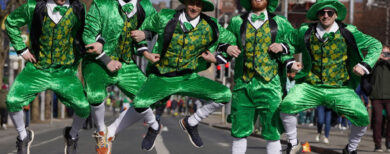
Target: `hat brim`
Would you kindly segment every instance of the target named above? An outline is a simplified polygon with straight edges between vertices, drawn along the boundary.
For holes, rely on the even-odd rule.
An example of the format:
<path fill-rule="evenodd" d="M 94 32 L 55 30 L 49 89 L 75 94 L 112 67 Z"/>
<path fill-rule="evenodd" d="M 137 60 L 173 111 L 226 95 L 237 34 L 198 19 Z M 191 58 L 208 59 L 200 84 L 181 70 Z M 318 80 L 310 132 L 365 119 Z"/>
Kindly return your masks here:
<path fill-rule="evenodd" d="M 207 0 L 201 0 L 203 4 L 202 12 L 204 12 L 213 11 L 214 9 L 214 4 L 211 2 Z M 187 0 L 178 0 L 183 4 L 185 4 L 185 1 Z"/>
<path fill-rule="evenodd" d="M 314 21 L 314 20 L 318 20 L 317 16 L 317 12 L 325 8 L 332 8 L 336 10 L 337 16 L 338 16 L 336 20 L 339 21 L 341 21 L 345 19 L 347 10 L 345 6 L 341 2 L 337 1 L 326 1 L 322 2 L 316 3 L 308 10 L 306 17 L 307 16 L 308 19 Z"/>
<path fill-rule="evenodd" d="M 278 0 L 268 0 L 267 11 L 271 13 L 273 13 L 275 11 L 278 6 L 279 2 Z M 251 4 L 251 0 L 240 0 L 240 5 L 245 8 L 248 12 L 252 10 Z"/>

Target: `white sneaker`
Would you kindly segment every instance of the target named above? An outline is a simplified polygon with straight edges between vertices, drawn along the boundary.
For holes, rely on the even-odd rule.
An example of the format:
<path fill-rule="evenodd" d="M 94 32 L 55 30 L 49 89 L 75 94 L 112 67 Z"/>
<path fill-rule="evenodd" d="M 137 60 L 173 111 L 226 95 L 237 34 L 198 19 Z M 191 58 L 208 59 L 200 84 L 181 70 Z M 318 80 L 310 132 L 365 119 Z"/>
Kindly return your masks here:
<path fill-rule="evenodd" d="M 7 125 L 6 124 L 2 124 L 2 126 L 1 126 L 4 130 L 7 129 Z"/>
<path fill-rule="evenodd" d="M 321 134 L 317 134 L 316 138 L 315 139 L 318 143 L 320 140 Z"/>
<path fill-rule="evenodd" d="M 329 144 L 329 141 L 327 137 L 325 137 L 324 136 L 323 141 L 325 144 Z"/>

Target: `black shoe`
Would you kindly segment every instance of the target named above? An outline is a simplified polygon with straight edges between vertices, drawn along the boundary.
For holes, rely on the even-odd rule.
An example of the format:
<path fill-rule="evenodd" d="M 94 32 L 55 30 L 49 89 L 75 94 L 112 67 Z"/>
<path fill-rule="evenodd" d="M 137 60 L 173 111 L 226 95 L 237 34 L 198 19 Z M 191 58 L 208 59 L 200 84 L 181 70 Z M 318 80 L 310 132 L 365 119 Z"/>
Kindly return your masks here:
<path fill-rule="evenodd" d="M 65 145 L 64 152 L 66 154 L 76 154 L 77 152 L 77 148 L 78 136 L 76 139 L 72 139 L 71 135 L 70 134 L 71 127 L 65 127 L 63 132 L 63 136 L 65 141 Z"/>
<path fill-rule="evenodd" d="M 197 128 L 198 125 L 194 126 L 190 126 L 188 123 L 188 120 L 189 116 L 186 116 L 186 117 L 180 120 L 179 123 L 182 128 L 187 134 L 191 142 L 195 147 L 199 148 L 203 146 L 203 143 L 201 137 L 199 135 Z"/>
<path fill-rule="evenodd" d="M 297 154 L 301 153 L 301 152 L 303 149 L 301 144 L 299 140 L 297 141 L 297 145 L 294 145 L 294 146 L 290 143 L 287 144 L 287 148 L 281 151 L 286 151 L 286 154 Z"/>
<path fill-rule="evenodd" d="M 30 148 L 32 141 L 33 143 L 34 136 L 34 132 L 32 130 L 28 130 L 27 128 L 26 132 L 27 130 L 27 137 L 25 139 L 21 140 L 20 140 L 18 136 L 17 139 L 16 144 L 17 150 L 17 154 L 30 154 Z"/>
<path fill-rule="evenodd" d="M 348 143 L 345 148 L 344 148 L 342 153 L 345 154 L 357 154 L 357 150 L 356 150 L 349 152 L 348 147 Z"/>
<path fill-rule="evenodd" d="M 145 150 L 150 151 L 154 148 L 155 144 L 156 137 L 159 135 L 161 128 L 161 126 L 159 122 L 158 121 L 159 126 L 158 130 L 154 130 L 154 129 L 150 127 L 149 126 L 148 131 L 144 138 L 142 142 L 142 150 Z"/>

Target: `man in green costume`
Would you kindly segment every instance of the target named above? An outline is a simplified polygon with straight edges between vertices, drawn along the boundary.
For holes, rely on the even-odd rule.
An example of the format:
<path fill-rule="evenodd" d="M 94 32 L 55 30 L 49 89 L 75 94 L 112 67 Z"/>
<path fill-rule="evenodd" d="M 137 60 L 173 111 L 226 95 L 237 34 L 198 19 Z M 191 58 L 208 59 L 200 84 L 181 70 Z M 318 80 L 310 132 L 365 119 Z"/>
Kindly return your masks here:
<path fill-rule="evenodd" d="M 289 50 L 295 53 L 302 52 L 303 69 L 295 76 L 297 83 L 290 91 L 284 99 L 280 107 L 282 120 L 289 140 L 287 153 L 296 153 L 300 152 L 301 146 L 297 138 L 297 120 L 294 114 L 307 109 L 314 108 L 320 105 L 326 106 L 340 115 L 347 117 L 352 123 L 351 131 L 348 144 L 343 151 L 344 154 L 355 153 L 361 138 L 364 134 L 369 123 L 369 119 L 367 111 L 361 100 L 354 91 L 359 81 L 361 76 L 369 74 L 381 53 L 382 46 L 379 41 L 357 30 L 355 26 L 345 24 L 341 22 L 346 16 L 346 9 L 344 5 L 337 0 L 318 0 L 309 10 L 307 14 L 307 19 L 318 22 L 310 24 L 303 24 L 290 39 L 294 47 Z M 361 50 L 369 51 L 364 58 Z"/>
<path fill-rule="evenodd" d="M 137 112 L 133 107 L 122 110 L 118 118 L 107 128 L 104 122 L 105 107 L 103 101 L 107 96 L 106 87 L 110 85 L 115 85 L 126 95 L 132 100 L 147 78 L 138 67 L 133 59 L 134 55 L 141 55 L 143 51 L 147 50 L 146 45 L 138 45 L 135 40 L 138 39 L 150 38 L 151 34 L 131 38 L 138 32 L 132 31 L 139 28 L 144 21 L 145 17 L 152 15 L 156 12 L 149 0 L 94 0 L 87 15 L 83 37 L 88 53 L 83 62 L 82 70 L 85 83 L 85 88 L 88 100 L 91 105 L 92 111 L 92 115 L 97 125 L 97 131 L 95 134 L 97 153 L 110 153 L 115 134 L 132 124 L 143 117 L 145 117 L 145 121 L 153 128 L 158 129 L 159 125 L 156 121 L 154 116 L 152 110 L 147 108 L 141 109 Z"/>
<path fill-rule="evenodd" d="M 283 17 L 273 14 L 278 4 L 278 0 L 241 0 L 240 3 L 248 12 L 240 16 L 233 17 L 227 29 L 231 31 L 236 37 L 238 46 L 221 45 L 220 48 L 227 51 L 230 56 L 236 57 L 235 64 L 235 86 L 233 90 L 232 109 L 231 113 L 228 118 L 232 123 L 231 135 L 233 136 L 232 154 L 242 154 L 246 153 L 247 143 L 246 137 L 252 134 L 257 115 L 260 115 L 260 119 L 262 127 L 262 135 L 267 142 L 267 154 L 274 154 L 281 153 L 280 135 L 283 128 L 279 115 L 278 109 L 281 102 L 283 93 L 282 88 L 286 81 L 286 68 L 295 70 L 299 69 L 299 63 L 293 63 L 293 58 L 289 51 L 289 47 L 287 37 L 294 30 L 290 23 Z"/>
<path fill-rule="evenodd" d="M 180 124 L 187 133 L 192 143 L 195 147 L 201 147 L 203 144 L 197 130 L 197 126 L 199 121 L 220 107 L 231 99 L 231 93 L 229 89 L 223 85 L 198 75 L 197 72 L 208 68 L 208 62 L 221 63 L 225 60 L 219 56 L 213 55 L 218 43 L 225 41 L 232 41 L 227 43 L 235 43 L 235 39 L 231 33 L 220 26 L 216 20 L 200 12 L 209 11 L 214 10 L 214 4 L 206 0 L 180 0 L 185 6 L 185 10 L 178 10 L 162 9 L 159 13 L 147 18 L 140 29 L 158 33 L 158 41 L 152 52 L 144 51 L 144 56 L 152 62 L 148 70 L 150 74 L 147 80 L 133 101 L 135 108 L 145 108 L 158 101 L 168 96 L 175 94 L 183 95 L 205 99 L 209 99 L 216 102 L 204 106 L 193 115 L 180 120 Z M 159 134 L 158 130 L 149 129 L 148 133 L 143 141 L 143 146 L 150 147 L 154 144 L 155 137 Z"/>
<path fill-rule="evenodd" d="M 81 37 L 84 25 L 85 10 L 83 4 L 77 0 L 28 0 L 27 3 L 18 8 L 7 17 L 5 25 L 11 42 L 19 55 L 23 57 L 27 62 L 25 67 L 15 80 L 7 97 L 7 106 L 16 129 L 18 132 L 17 143 L 18 153 L 29 153 L 30 146 L 34 138 L 34 134 L 32 130 L 26 130 L 23 117 L 23 106 L 28 105 L 35 97 L 37 93 L 47 90 L 51 90 L 55 92 L 62 102 L 67 106 L 72 108 L 75 112 L 72 127 L 66 127 L 64 130 L 65 146 L 65 153 L 77 153 L 78 130 L 82 127 L 85 118 L 89 116 L 90 110 L 89 104 L 86 99 L 81 82 L 77 77 L 77 68 L 81 55 L 85 50 Z M 31 50 L 24 44 L 19 28 L 27 24 L 30 30 Z"/>

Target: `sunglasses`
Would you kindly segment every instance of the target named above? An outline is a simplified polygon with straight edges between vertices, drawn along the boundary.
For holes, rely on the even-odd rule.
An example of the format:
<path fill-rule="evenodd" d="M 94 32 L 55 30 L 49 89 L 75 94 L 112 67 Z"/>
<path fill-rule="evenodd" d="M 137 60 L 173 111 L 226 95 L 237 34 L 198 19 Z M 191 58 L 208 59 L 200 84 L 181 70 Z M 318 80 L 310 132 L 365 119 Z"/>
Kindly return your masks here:
<path fill-rule="evenodd" d="M 318 15 L 321 16 L 325 16 L 325 12 L 329 17 L 332 17 L 335 13 L 335 11 L 328 11 L 322 10 L 318 12 Z"/>

